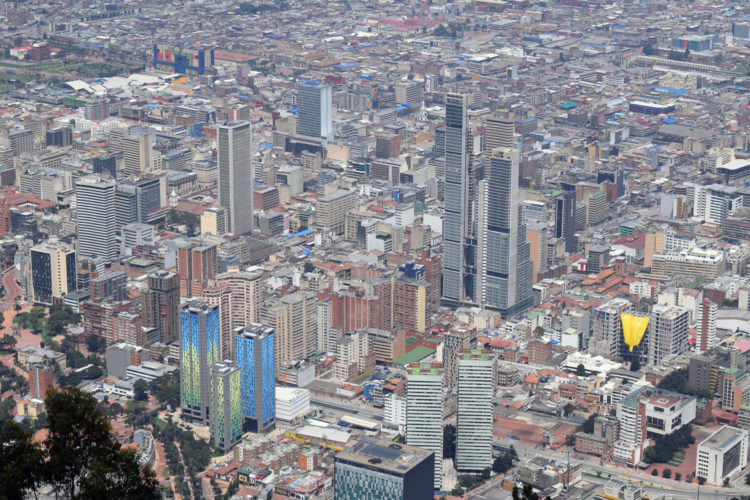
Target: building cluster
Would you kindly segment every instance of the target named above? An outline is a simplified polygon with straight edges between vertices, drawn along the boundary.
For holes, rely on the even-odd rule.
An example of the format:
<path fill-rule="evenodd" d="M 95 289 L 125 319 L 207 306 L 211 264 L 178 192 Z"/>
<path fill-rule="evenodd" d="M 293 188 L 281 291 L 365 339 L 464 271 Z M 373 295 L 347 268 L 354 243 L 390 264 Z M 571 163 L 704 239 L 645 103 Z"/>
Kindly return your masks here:
<path fill-rule="evenodd" d="M 515 477 L 547 493 L 579 483 L 587 459 L 642 466 L 649 446 L 690 424 L 712 431 L 698 442 L 694 475 L 716 485 L 745 468 L 750 424 L 750 26 L 746 4 L 699 1 L 654 2 L 458 0 L 402 3 L 330 2 L 318 4 L 186 3 L 168 7 L 126 1 L 97 5 L 16 3 L 0 19 L 15 44 L 5 55 L 28 83 L 0 70 L 0 175 L 0 257 L 29 303 L 52 308 L 63 304 L 82 317 L 67 337 L 79 341 L 93 335 L 106 346 L 107 375 L 96 384 L 114 397 L 133 398 L 137 379 L 150 381 L 179 371 L 180 417 L 196 429 L 207 428 L 212 445 L 233 459 L 208 473 L 219 479 L 237 478 L 246 489 L 307 499 L 334 487 L 337 497 L 424 498 L 456 488 L 456 474 L 479 476 L 517 439 L 552 450 L 569 446 L 582 458 L 569 461 L 532 452 Z M 58 369 L 70 373 L 64 353 L 23 345 L 17 359 L 28 370 L 30 390 L 22 411 L 38 408 Z M 139 71 L 98 78 L 49 77 L 78 57 Z M 641 339 L 630 343 L 622 315 L 649 318 Z M 564 419 L 574 412 L 593 419 L 594 433 L 577 429 Z M 444 458 L 444 425 L 455 425 L 455 457 Z M 640 493 L 614 479 L 604 493 L 618 497 Z M 139 433 L 140 449 L 153 461 L 153 437 Z M 513 418 L 537 429 L 519 437 Z"/>

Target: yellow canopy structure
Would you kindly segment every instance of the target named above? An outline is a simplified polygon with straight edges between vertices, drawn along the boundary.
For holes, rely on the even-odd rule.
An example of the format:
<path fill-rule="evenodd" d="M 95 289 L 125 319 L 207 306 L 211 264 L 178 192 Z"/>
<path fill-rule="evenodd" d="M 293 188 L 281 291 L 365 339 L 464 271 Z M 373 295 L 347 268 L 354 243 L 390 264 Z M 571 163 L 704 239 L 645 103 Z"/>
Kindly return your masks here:
<path fill-rule="evenodd" d="M 623 329 L 624 341 L 629 347 L 629 351 L 632 352 L 634 347 L 640 343 L 645 333 L 650 317 L 641 317 L 628 314 L 622 314 L 621 318 Z"/>

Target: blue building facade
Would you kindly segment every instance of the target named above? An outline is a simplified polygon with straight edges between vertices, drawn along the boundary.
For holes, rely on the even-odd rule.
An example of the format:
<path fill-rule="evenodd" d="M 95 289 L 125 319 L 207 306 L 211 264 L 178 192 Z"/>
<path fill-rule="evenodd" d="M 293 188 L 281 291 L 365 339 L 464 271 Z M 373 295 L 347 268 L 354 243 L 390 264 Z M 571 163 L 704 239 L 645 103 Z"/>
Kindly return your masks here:
<path fill-rule="evenodd" d="M 235 359 L 241 371 L 241 406 L 243 415 L 245 419 L 245 430 L 255 432 L 266 432 L 274 427 L 275 415 L 275 378 L 274 355 L 274 329 L 256 323 L 234 329 Z"/>
<path fill-rule="evenodd" d="M 183 419 L 209 424 L 209 409 L 211 402 L 211 391 L 210 386 L 211 374 L 210 369 L 212 365 L 220 360 L 219 337 L 219 315 L 218 306 L 212 306 L 203 301 L 195 300 L 185 304 L 180 313 L 181 345 L 180 368 L 181 405 Z"/>

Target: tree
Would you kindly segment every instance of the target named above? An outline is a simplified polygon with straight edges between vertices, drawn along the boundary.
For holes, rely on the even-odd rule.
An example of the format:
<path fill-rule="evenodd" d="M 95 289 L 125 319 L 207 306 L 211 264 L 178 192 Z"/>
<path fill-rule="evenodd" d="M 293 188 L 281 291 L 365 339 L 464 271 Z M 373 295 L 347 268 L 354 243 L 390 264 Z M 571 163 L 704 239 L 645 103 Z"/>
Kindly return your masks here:
<path fill-rule="evenodd" d="M 638 358 L 634 358 L 631 362 L 630 369 L 630 371 L 636 372 L 640 370 L 641 366 L 640 360 Z"/>
<path fill-rule="evenodd" d="M 658 476 L 658 471 L 657 469 L 653 469 L 651 475 L 655 477 Z"/>
<path fill-rule="evenodd" d="M 44 442 L 48 456 L 46 481 L 62 496 L 73 498 L 159 498 L 155 476 L 149 467 L 140 472 L 134 453 L 123 449 L 110 433 L 111 428 L 107 417 L 97 410 L 95 398 L 73 388 L 58 390 L 53 388 L 48 392 L 46 403 L 48 418 L 48 436 Z"/>
<path fill-rule="evenodd" d="M 682 477 L 681 473 L 680 472 L 676 472 L 674 476 L 675 481 L 681 481 Z"/>
<path fill-rule="evenodd" d="M 729 478 L 725 478 L 723 482 L 723 487 L 727 488 L 728 487 L 730 486 L 729 482 Z"/>
<path fill-rule="evenodd" d="M 456 428 L 454 424 L 449 424 L 443 427 L 443 441 L 444 445 L 443 452 L 443 458 L 450 458 L 454 460 L 456 451 Z"/>
<path fill-rule="evenodd" d="M 579 376 L 586 376 L 586 370 L 584 365 L 583 364 L 579 364 L 576 369 L 576 375 Z"/>
<path fill-rule="evenodd" d="M 0 448 L 0 498 L 26 498 L 28 494 L 36 490 L 42 484 L 43 478 L 38 474 L 44 465 L 44 452 L 32 442 L 32 433 L 25 430 L 11 420 L 0 421 L 0 443 L 4 443 Z"/>
<path fill-rule="evenodd" d="M 17 345 L 17 340 L 14 336 L 7 334 L 5 334 L 0 340 L 0 344 L 2 344 L 6 348 L 10 350 L 14 350 L 16 343 Z"/>
<path fill-rule="evenodd" d="M 644 47 L 643 51 L 644 55 L 651 56 L 655 54 L 656 52 L 656 48 L 654 44 L 650 43 L 645 46 Z"/>
<path fill-rule="evenodd" d="M 86 337 L 86 342 L 87 348 L 91 353 L 98 352 L 106 347 L 106 343 L 100 336 L 93 334 L 88 334 Z"/>
<path fill-rule="evenodd" d="M 511 449 L 502 453 L 496 457 L 493 462 L 492 469 L 495 473 L 503 474 L 509 471 L 513 467 L 515 459 L 515 451 L 511 446 Z"/>
<path fill-rule="evenodd" d="M 142 379 L 137 379 L 133 386 L 134 392 L 134 397 L 136 401 L 142 401 L 147 399 L 148 383 Z"/>
<path fill-rule="evenodd" d="M 702 486 L 706 482 L 706 478 L 702 477 L 698 476 L 700 477 L 697 477 L 698 484 Z"/>
<path fill-rule="evenodd" d="M 668 479 L 671 477 L 672 472 L 670 468 L 664 468 L 662 472 L 662 477 Z"/>
<path fill-rule="evenodd" d="M 748 473 L 745 477 L 745 483 L 746 485 L 750 485 L 750 473 Z"/>
<path fill-rule="evenodd" d="M 594 429 L 594 422 L 598 414 L 591 414 L 587 419 L 579 428 L 579 431 L 584 433 L 589 434 L 593 433 Z"/>
<path fill-rule="evenodd" d="M 563 408 L 563 412 L 565 416 L 570 416 L 574 412 L 576 407 L 571 403 L 567 403 Z"/>

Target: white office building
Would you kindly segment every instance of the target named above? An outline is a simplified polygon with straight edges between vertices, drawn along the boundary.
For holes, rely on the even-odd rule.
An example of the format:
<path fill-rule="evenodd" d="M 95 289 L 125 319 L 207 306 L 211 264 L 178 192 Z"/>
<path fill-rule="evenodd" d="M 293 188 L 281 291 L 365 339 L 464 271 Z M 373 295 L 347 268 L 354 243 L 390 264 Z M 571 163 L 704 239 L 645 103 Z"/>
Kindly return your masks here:
<path fill-rule="evenodd" d="M 696 477 L 704 477 L 708 484 L 721 485 L 725 478 L 729 478 L 740 471 L 747 464 L 748 444 L 748 431 L 730 426 L 723 426 L 712 434 L 698 445 L 696 460 Z"/>
<path fill-rule="evenodd" d="M 435 463 L 434 486 L 435 490 L 440 490 L 442 483 L 443 429 L 443 369 L 441 365 L 419 364 L 411 364 L 407 369 L 407 412 L 406 441 L 408 445 L 430 450 L 435 453 Z"/>
<path fill-rule="evenodd" d="M 310 410 L 310 390 L 292 387 L 282 387 L 276 386 L 275 392 L 276 420 L 280 420 L 286 422 L 292 422 L 297 418 L 306 415 Z"/>
<path fill-rule="evenodd" d="M 458 353 L 458 396 L 457 419 L 456 470 L 463 472 L 479 472 L 491 465 L 492 459 L 492 443 L 493 421 L 492 400 L 494 385 L 494 360 L 490 352 L 476 349 Z"/>

